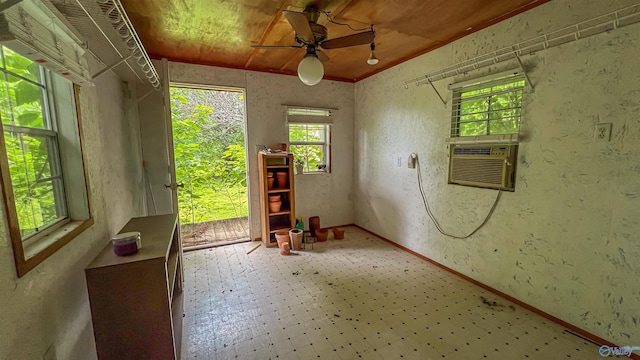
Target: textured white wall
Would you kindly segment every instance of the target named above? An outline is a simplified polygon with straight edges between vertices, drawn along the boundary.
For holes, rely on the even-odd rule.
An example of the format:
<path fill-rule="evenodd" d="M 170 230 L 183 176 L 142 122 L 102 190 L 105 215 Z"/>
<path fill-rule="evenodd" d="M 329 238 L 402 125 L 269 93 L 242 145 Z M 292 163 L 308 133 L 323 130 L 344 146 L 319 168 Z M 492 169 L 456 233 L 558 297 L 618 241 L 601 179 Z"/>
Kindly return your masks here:
<path fill-rule="evenodd" d="M 108 244 L 111 235 L 118 231 L 130 217 L 142 215 L 142 180 L 140 146 L 136 116 L 126 116 L 128 99 L 124 97 L 120 80 L 110 72 L 97 79 L 94 87 L 82 87 L 80 94 L 86 161 L 91 189 L 92 208 L 95 224 L 22 278 L 16 277 L 12 251 L 5 220 L 0 230 L 0 359 L 41 359 L 51 345 L 57 359 L 83 360 L 96 358 L 89 304 L 84 273 L 84 268 L 102 248 Z M 4 206 L 0 206 L 3 212 L 1 218 L 5 219 Z M 95 66 L 91 68 L 95 73 L 100 68 Z"/>
<path fill-rule="evenodd" d="M 640 256 L 640 143 L 640 74 L 637 67 L 640 41 L 640 24 L 635 25 L 524 57 L 536 89 L 525 93 L 521 133 L 528 137 L 520 146 L 515 193 L 505 193 L 490 222 L 472 238 L 459 240 L 440 235 L 428 218 L 418 191 L 416 170 L 406 169 L 406 160 L 410 152 L 419 153 L 427 195 L 435 213 L 445 229 L 459 235 L 468 233 L 484 218 L 496 195 L 495 191 L 446 184 L 448 160 L 445 142 L 450 128 L 450 100 L 446 109 L 429 85 L 402 89 L 402 82 L 418 75 L 635 3 L 631 1 L 589 2 L 573 0 L 556 0 L 355 84 L 355 201 L 356 223 L 443 264 L 603 338 L 625 345 L 640 340 L 640 266 L 637 260 Z M 606 143 L 594 141 L 594 127 L 599 122 L 613 123 L 612 140 Z M 435 83 L 448 100 L 452 96 L 446 87 L 450 80 Z M 396 167 L 396 157 L 402 157 L 403 168 Z M 465 78 L 482 75 L 479 70 Z"/>
<path fill-rule="evenodd" d="M 288 140 L 284 104 L 320 107 L 339 108 L 333 112 L 335 122 L 332 128 L 333 170 L 331 174 L 308 175 L 296 176 L 296 216 L 307 217 L 316 215 L 320 216 L 322 226 L 333 226 L 353 223 L 353 124 L 354 84 L 323 80 L 319 85 L 311 87 L 302 84 L 297 77 L 178 63 L 170 63 L 170 77 L 172 82 L 201 84 L 212 86 L 244 88 L 246 92 L 247 138 L 248 146 L 251 224 L 251 238 L 260 237 L 258 177 L 253 175 L 257 173 L 256 145 L 265 145 L 273 147 Z"/>

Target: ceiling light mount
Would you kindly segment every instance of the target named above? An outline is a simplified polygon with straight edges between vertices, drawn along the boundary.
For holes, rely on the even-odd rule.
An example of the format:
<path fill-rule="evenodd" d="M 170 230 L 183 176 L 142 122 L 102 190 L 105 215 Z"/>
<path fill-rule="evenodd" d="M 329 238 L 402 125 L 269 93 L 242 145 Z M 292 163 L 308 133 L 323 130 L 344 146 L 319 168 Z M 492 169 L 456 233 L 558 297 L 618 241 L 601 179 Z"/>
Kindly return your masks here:
<path fill-rule="evenodd" d="M 375 42 L 371 42 L 370 47 L 371 50 L 370 55 L 367 61 L 367 64 L 371 65 L 375 65 L 378 64 L 379 60 L 376 56 L 375 53 Z"/>

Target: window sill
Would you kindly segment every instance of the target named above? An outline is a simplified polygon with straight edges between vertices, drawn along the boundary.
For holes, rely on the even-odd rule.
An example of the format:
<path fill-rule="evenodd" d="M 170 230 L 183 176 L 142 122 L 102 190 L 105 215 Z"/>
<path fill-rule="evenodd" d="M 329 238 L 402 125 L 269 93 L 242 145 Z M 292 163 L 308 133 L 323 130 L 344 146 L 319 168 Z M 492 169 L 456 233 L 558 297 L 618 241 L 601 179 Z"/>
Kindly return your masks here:
<path fill-rule="evenodd" d="M 19 263 L 19 276 L 22 276 L 32 269 L 84 231 L 93 225 L 93 218 L 85 220 L 71 221 L 57 229 L 28 245 L 24 250 L 24 261 Z"/>
<path fill-rule="evenodd" d="M 490 144 L 517 144 L 519 141 L 519 137 L 517 133 L 513 134 L 488 135 L 468 136 L 453 137 L 445 139 L 446 144 L 483 144 L 481 143 Z"/>
<path fill-rule="evenodd" d="M 305 172 L 301 174 L 295 174 L 296 176 L 299 175 L 315 175 L 330 174 L 329 172 L 321 171 L 317 171 L 313 172 Z"/>

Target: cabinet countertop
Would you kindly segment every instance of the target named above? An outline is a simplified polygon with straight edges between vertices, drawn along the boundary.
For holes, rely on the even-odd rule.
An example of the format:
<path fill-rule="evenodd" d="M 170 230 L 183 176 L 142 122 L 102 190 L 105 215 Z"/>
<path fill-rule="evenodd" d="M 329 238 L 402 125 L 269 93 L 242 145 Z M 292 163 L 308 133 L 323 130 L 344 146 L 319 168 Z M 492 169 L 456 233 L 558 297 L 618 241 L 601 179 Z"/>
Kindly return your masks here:
<path fill-rule="evenodd" d="M 177 214 L 168 214 L 145 217 L 132 218 L 122 229 L 119 233 L 136 231 L 141 233 L 141 249 L 135 254 L 127 256 L 117 256 L 113 251 L 111 241 L 107 244 L 86 268 L 85 270 L 96 270 L 102 268 L 118 265 L 122 265 L 134 263 L 142 261 L 167 258 L 173 233 L 177 222 Z"/>

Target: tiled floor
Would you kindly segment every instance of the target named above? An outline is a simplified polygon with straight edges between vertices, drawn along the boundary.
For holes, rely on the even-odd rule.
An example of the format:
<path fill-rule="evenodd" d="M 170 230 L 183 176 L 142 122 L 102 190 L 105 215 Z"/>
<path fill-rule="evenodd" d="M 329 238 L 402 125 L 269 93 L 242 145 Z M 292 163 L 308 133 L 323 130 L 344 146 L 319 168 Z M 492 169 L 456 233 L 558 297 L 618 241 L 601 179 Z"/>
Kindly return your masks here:
<path fill-rule="evenodd" d="M 255 243 L 241 244 L 185 253 L 185 316 L 184 359 L 197 359 L 449 359 L 601 359 L 597 346 L 564 332 L 560 326 L 484 290 L 355 228 L 348 228 L 344 240 L 332 240 L 314 245 L 316 250 L 300 251 L 290 256 L 281 256 L 276 248 L 259 248 L 251 254 L 245 254 Z"/>

